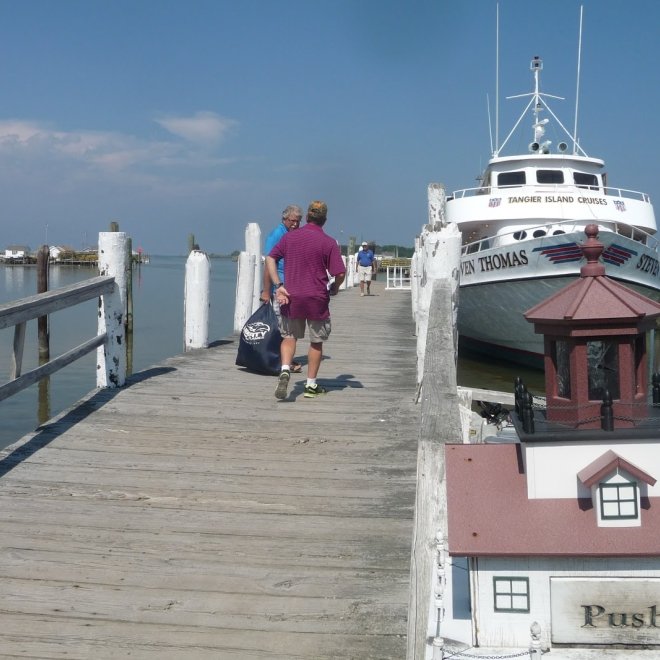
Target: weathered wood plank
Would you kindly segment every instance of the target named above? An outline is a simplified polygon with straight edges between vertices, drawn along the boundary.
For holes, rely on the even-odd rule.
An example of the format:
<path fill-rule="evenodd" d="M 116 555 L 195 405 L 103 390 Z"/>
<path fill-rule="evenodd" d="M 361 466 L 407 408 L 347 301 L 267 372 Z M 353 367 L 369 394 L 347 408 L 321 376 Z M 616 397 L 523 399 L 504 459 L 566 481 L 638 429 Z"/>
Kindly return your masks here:
<path fill-rule="evenodd" d="M 318 379 L 331 392 L 313 401 L 302 398 L 304 375 L 293 376 L 290 398 L 280 403 L 273 396 L 277 379 L 252 374 L 235 367 L 235 341 L 178 356 L 135 375 L 124 389 L 96 392 L 0 455 L 0 646 L 4 657 L 151 658 L 342 658 L 404 658 L 418 426 L 415 392 L 415 349 L 409 295 L 384 293 L 383 283 L 375 282 L 372 297 L 360 298 L 357 288 L 341 292 L 332 302 L 333 330 Z M 303 340 L 297 354 L 304 363 L 307 345 Z"/>

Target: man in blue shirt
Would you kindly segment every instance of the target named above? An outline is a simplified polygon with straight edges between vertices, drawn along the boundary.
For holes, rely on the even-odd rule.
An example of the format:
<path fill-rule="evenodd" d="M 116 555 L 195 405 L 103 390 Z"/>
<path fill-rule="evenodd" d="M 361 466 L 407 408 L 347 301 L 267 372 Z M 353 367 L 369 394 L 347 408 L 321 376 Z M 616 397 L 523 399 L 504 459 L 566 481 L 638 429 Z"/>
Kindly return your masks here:
<path fill-rule="evenodd" d="M 282 219 L 279 225 L 267 235 L 264 245 L 264 255 L 268 255 L 281 239 L 285 235 L 290 231 L 298 228 L 302 218 L 303 212 L 299 206 L 295 205 L 288 205 L 282 213 Z M 279 321 L 280 331 L 282 328 L 282 324 L 280 308 L 279 304 L 275 295 L 275 288 L 273 285 L 267 268 L 264 266 L 263 282 L 263 286 L 260 298 L 264 303 L 272 300 L 273 308 Z M 280 259 L 277 264 L 277 271 L 280 282 L 284 283 L 284 259 Z M 301 365 L 297 362 L 293 362 L 290 370 L 297 373 L 301 371 Z"/>
<path fill-rule="evenodd" d="M 370 296 L 370 288 L 374 266 L 374 252 L 369 248 L 367 243 L 363 242 L 357 255 L 357 271 L 359 284 L 360 286 L 361 296 L 365 296 L 364 288 L 366 282 L 367 291 L 366 295 Z"/>
<path fill-rule="evenodd" d="M 302 218 L 302 209 L 296 205 L 288 205 L 282 213 L 282 219 L 279 225 L 269 233 L 265 240 L 264 249 L 264 255 L 268 255 L 275 246 L 287 232 L 298 228 Z M 272 298 L 279 319 L 279 308 L 276 304 L 276 300 L 274 294 L 274 289 L 267 268 L 264 268 L 263 287 L 262 292 L 260 297 L 263 302 L 267 302 Z M 284 282 L 284 261 L 282 258 L 277 265 L 277 271 L 281 282 Z"/>

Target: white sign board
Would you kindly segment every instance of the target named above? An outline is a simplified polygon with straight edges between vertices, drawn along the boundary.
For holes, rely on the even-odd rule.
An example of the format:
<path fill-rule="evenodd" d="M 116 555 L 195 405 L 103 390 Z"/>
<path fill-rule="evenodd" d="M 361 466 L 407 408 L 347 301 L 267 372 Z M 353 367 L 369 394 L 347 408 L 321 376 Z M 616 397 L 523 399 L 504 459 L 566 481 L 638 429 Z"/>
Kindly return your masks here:
<path fill-rule="evenodd" d="M 551 577 L 551 595 L 552 642 L 571 644 L 648 644 L 660 645 L 660 578 L 637 578 L 611 577 L 591 578 L 577 577 L 573 578 Z"/>

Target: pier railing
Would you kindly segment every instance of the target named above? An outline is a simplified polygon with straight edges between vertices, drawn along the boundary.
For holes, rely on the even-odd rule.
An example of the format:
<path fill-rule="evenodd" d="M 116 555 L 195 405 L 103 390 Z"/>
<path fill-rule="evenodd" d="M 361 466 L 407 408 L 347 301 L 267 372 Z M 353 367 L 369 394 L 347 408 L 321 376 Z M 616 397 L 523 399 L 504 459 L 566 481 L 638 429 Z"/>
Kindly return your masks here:
<path fill-rule="evenodd" d="M 409 290 L 411 289 L 411 270 L 410 259 L 408 259 L 408 265 L 388 265 L 386 268 L 386 289 Z"/>
<path fill-rule="evenodd" d="M 0 330 L 14 326 L 14 338 L 9 377 L 9 382 L 0 386 L 0 401 L 28 387 L 96 349 L 107 341 L 107 333 L 98 334 L 74 348 L 22 375 L 22 367 L 27 321 L 44 316 L 54 312 L 74 306 L 86 301 L 113 292 L 115 277 L 99 276 L 89 280 L 31 296 L 0 306 Z"/>
<path fill-rule="evenodd" d="M 127 246 L 129 238 L 123 232 L 100 232 L 99 237 L 99 267 L 101 275 L 85 281 L 41 293 L 8 303 L 0 305 L 0 329 L 14 328 L 13 347 L 8 381 L 0 386 L 0 402 L 56 372 L 94 350 L 97 350 L 97 387 L 119 387 L 125 384 L 127 361 L 125 335 L 127 276 L 129 267 Z M 97 334 L 79 345 L 23 374 L 22 368 L 27 322 L 82 303 L 93 298 L 99 298 Z"/>

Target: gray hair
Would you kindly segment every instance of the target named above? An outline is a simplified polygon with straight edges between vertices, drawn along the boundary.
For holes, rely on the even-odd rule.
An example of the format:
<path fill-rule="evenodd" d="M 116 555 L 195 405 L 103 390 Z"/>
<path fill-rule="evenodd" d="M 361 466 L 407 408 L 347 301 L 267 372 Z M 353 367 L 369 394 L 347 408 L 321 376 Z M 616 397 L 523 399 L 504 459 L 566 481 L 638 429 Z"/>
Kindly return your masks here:
<path fill-rule="evenodd" d="M 284 220 L 294 216 L 297 217 L 302 218 L 303 214 L 301 207 L 294 205 L 288 205 L 282 213 L 282 219 Z"/>

